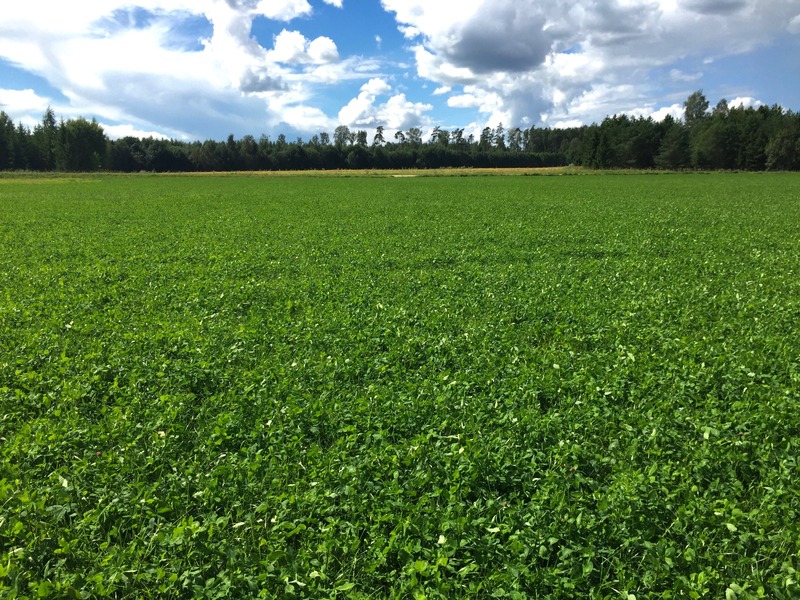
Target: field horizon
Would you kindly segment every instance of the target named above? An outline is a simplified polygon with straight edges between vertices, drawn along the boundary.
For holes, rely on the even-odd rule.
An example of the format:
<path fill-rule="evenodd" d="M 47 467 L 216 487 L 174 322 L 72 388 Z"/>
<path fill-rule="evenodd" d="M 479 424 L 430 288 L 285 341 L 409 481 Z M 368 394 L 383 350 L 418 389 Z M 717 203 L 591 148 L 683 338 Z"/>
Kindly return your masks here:
<path fill-rule="evenodd" d="M 741 175 L 770 177 L 775 176 L 795 176 L 796 172 L 788 171 L 754 172 L 742 171 L 676 170 L 648 169 L 598 169 L 571 165 L 554 167 L 519 167 L 507 168 L 489 167 L 485 168 L 477 167 L 429 168 L 421 169 L 347 169 L 228 171 L 186 172 L 143 172 L 127 173 L 110 171 L 92 172 L 70 172 L 0 171 L 0 182 L 11 182 L 19 180 L 48 181 L 58 179 L 97 179 L 111 177 L 127 178 L 148 177 L 268 177 L 341 177 L 345 178 L 362 177 L 453 177 L 498 176 L 616 176 L 624 175 L 635 176 L 675 176 Z"/>

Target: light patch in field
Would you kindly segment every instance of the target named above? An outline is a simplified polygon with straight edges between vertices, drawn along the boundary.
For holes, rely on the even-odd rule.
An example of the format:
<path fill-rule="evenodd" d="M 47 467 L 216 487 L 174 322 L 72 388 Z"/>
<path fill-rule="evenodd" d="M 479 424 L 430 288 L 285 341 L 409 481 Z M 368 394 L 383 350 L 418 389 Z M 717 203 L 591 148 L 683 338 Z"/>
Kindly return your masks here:
<path fill-rule="evenodd" d="M 21 177 L 17 176 L 7 177 L 0 176 L 0 185 L 7 185 L 11 184 L 22 185 L 50 184 L 65 183 L 97 183 L 101 180 L 91 177 L 50 177 L 38 175 L 38 176 Z"/>

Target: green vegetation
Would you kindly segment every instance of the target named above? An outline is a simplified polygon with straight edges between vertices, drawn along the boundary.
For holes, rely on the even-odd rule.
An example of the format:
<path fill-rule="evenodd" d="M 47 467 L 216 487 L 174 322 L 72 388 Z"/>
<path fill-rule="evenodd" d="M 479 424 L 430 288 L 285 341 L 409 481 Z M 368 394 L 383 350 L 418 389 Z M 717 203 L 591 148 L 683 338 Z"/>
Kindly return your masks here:
<path fill-rule="evenodd" d="M 292 597 L 303 598 L 797 598 L 800 542 L 800 272 L 800 179 L 793 174 L 381 178 L 305 177 L 116 177 L 0 180 L 0 590 L 4 598 Z"/>
<path fill-rule="evenodd" d="M 669 117 L 658 123 L 651 118 L 616 115 L 605 118 L 601 124 L 560 129 L 486 127 L 478 137 L 461 129 L 450 131 L 435 127 L 426 135 L 417 126 L 391 135 L 378 125 L 370 145 L 367 130 L 353 131 L 343 124 L 337 127 L 332 137 L 326 132 L 290 142 L 282 133 L 274 141 L 263 135 L 257 140 L 250 134 L 237 140 L 231 134 L 225 142 L 212 140 L 188 142 L 128 137 L 107 141 L 99 124 L 78 118 L 57 124 L 52 109 L 47 110 L 40 125 L 31 130 L 20 124 L 15 127 L 11 119 L 0 110 L 0 170 L 154 172 L 292 171 L 297 170 L 487 168 L 540 168 L 574 165 L 597 169 L 618 169 L 782 171 L 800 171 L 800 115 L 779 106 L 730 107 L 724 98 L 711 110 L 701 90 L 687 98 L 682 122 Z"/>

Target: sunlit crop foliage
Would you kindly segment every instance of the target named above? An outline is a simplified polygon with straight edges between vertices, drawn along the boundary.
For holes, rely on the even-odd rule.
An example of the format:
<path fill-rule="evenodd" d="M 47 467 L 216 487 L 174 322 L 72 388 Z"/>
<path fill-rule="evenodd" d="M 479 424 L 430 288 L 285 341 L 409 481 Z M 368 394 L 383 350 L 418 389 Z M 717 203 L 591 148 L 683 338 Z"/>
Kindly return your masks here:
<path fill-rule="evenodd" d="M 514 177 L 102 177 L 71 180 L 4 181 L 0 191 L 0 588 L 5 598 L 243 598 L 487 598 L 797 598 L 800 494 L 800 177 L 729 174 Z"/>

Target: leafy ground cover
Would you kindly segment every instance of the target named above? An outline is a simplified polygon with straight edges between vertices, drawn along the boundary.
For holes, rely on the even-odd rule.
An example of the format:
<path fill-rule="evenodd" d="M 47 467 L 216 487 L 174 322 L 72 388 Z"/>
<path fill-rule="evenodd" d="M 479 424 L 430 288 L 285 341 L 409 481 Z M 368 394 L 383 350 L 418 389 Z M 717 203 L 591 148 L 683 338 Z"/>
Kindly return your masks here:
<path fill-rule="evenodd" d="M 108 177 L 30 182 L 4 179 L 0 189 L 0 588 L 5 598 L 87 597 L 509 598 L 798 598 L 800 507 L 800 178 L 794 175 L 719 174 L 429 178 Z"/>

